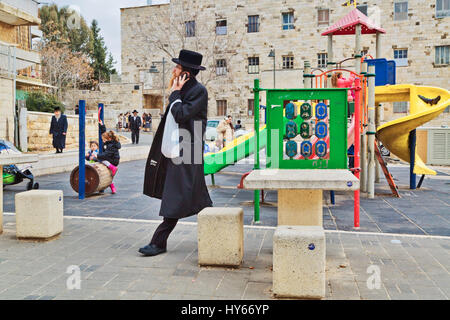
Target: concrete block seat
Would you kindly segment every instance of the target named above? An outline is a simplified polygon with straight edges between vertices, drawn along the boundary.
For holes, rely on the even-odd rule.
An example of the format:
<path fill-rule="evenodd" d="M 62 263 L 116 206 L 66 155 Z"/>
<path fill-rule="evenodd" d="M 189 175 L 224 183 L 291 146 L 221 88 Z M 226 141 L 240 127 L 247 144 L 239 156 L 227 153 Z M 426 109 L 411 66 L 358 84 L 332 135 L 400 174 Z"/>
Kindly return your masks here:
<path fill-rule="evenodd" d="M 199 265 L 220 266 L 227 266 L 238 267 L 241 263 L 243 259 L 244 247 L 243 241 L 244 237 L 243 224 L 243 208 L 228 208 L 213 207 L 206 208 L 199 213 L 198 218 L 198 257 Z"/>
<path fill-rule="evenodd" d="M 313 299 L 320 299 L 325 297 L 326 282 L 325 277 L 325 257 L 326 253 L 325 234 L 323 228 L 319 226 L 278 226 L 274 234 L 273 241 L 273 292 L 276 297 Z"/>
<path fill-rule="evenodd" d="M 33 190 L 25 192 L 19 193 L 15 195 L 16 218 L 16 234 L 19 239 L 33 239 L 48 240 L 60 234 L 63 230 L 63 192 L 60 190 Z"/>

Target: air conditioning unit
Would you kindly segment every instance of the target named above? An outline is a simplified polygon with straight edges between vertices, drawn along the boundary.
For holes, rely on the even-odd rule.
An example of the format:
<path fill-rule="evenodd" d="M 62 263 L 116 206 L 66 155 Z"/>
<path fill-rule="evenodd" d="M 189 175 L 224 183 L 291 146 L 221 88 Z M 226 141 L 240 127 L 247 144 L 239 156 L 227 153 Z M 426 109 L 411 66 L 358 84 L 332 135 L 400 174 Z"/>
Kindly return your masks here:
<path fill-rule="evenodd" d="M 427 157 L 427 164 L 434 165 L 450 165 L 450 128 L 428 128 L 428 136 L 427 140 L 428 144 Z"/>

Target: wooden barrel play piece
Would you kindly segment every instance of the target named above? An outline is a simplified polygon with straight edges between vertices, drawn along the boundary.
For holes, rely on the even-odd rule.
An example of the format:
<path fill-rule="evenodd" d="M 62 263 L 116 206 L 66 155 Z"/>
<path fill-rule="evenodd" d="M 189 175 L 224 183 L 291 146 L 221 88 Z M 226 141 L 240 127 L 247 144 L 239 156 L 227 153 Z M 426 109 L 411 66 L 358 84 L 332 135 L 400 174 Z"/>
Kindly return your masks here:
<path fill-rule="evenodd" d="M 96 163 L 92 164 L 86 164 L 85 171 L 85 194 L 86 196 L 94 194 L 106 189 L 112 184 L 113 178 L 110 170 L 106 166 L 101 163 Z M 79 165 L 72 170 L 70 177 L 70 183 L 73 190 L 78 193 L 79 189 Z"/>

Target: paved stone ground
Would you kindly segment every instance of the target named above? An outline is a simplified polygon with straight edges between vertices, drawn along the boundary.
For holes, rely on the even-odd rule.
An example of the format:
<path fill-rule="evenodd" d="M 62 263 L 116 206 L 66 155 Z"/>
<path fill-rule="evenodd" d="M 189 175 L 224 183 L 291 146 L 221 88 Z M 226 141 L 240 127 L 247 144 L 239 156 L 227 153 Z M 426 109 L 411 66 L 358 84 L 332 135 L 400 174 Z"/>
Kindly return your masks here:
<path fill-rule="evenodd" d="M 140 133 L 139 145 L 151 145 L 153 140 L 154 132 L 145 132 L 141 130 Z M 113 130 L 116 132 L 121 135 L 127 137 L 129 140 L 130 138 L 130 143 L 126 145 L 128 146 L 132 146 L 131 141 L 131 132 L 122 131 L 118 132 L 117 130 Z"/>
<path fill-rule="evenodd" d="M 426 178 L 421 189 L 412 191 L 408 189 L 409 183 L 409 167 L 396 165 L 389 167 L 400 189 L 401 199 L 392 196 L 384 177 L 376 187 L 377 198 L 372 200 L 361 196 L 360 231 L 450 236 L 450 200 L 449 193 L 450 175 L 444 166 L 437 176 Z M 115 195 L 111 195 L 108 189 L 104 195 L 91 197 L 82 201 L 78 200 L 78 196 L 71 188 L 69 182 L 70 173 L 65 173 L 39 177 L 40 188 L 64 190 L 65 215 L 159 220 L 160 201 L 146 197 L 142 194 L 145 160 L 120 164 L 115 181 L 119 192 Z M 220 188 L 210 186 L 210 194 L 215 206 L 239 206 L 244 208 L 244 223 L 248 225 L 253 224 L 253 191 L 236 189 L 242 174 L 252 169 L 252 157 L 227 168 L 215 176 L 216 183 Z M 336 193 L 336 205 L 330 205 L 329 192 L 324 192 L 324 227 L 328 230 L 353 230 L 353 193 Z M 268 204 L 261 207 L 261 226 L 277 226 L 277 193 L 269 190 L 266 194 L 265 200 Z M 14 212 L 14 193 L 25 191 L 25 183 L 20 185 L 7 187 L 4 191 L 4 208 L 6 212 Z M 190 217 L 184 221 L 196 221 L 196 217 Z M 206 177 L 207 183 L 211 185 L 211 177 Z"/>
<path fill-rule="evenodd" d="M 196 224 L 186 223 L 178 225 L 168 244 L 169 252 L 156 257 L 141 257 L 137 249 L 147 242 L 157 223 L 127 220 L 101 220 L 90 218 L 66 218 L 63 235 L 50 242 L 37 242 L 19 241 L 15 239 L 15 221 L 13 216 L 5 216 L 5 232 L 0 237 L 0 299 L 50 300 L 55 299 L 255 299 L 273 299 L 271 291 L 272 244 L 273 228 L 245 227 L 245 247 L 244 262 L 240 269 L 210 268 L 199 268 L 197 262 Z M 406 236 L 328 231 L 327 236 L 327 288 L 326 299 L 448 299 L 450 295 L 449 253 L 450 237 Z M 81 290 L 67 290 L 67 282 L 71 274 L 67 273 L 68 267 L 73 265 L 80 267 Z M 367 283 L 370 275 L 366 272 L 370 266 L 380 271 L 380 289 L 369 289 Z"/>

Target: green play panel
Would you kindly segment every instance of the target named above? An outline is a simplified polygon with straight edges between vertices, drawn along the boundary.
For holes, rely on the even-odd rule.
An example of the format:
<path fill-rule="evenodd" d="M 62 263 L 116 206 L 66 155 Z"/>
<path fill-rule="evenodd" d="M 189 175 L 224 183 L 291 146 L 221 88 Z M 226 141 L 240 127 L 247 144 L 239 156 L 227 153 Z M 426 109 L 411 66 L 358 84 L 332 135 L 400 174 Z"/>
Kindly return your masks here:
<path fill-rule="evenodd" d="M 347 169 L 347 114 L 348 110 L 347 89 L 260 89 L 255 91 L 255 96 L 260 91 L 266 91 L 267 107 L 267 168 L 294 169 Z"/>

